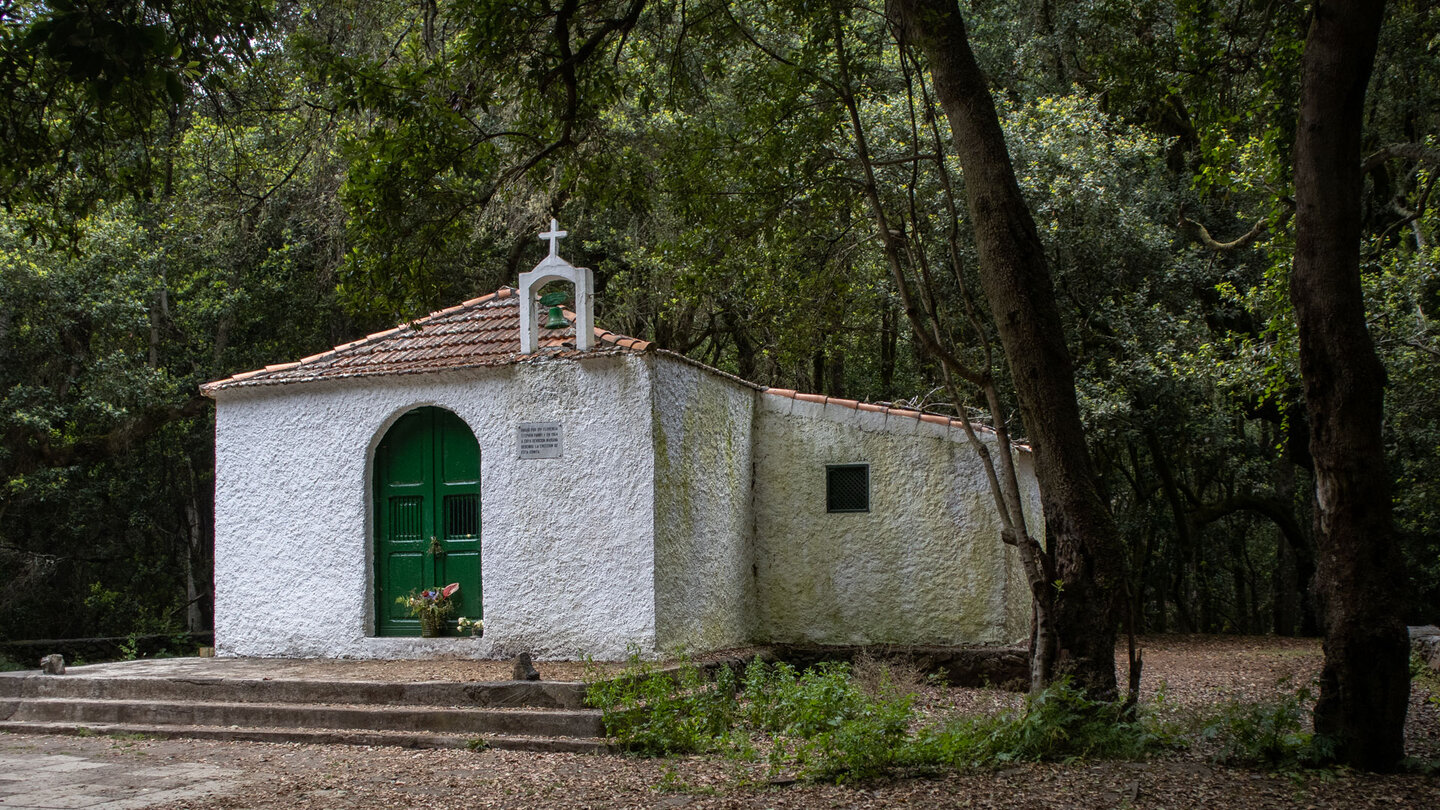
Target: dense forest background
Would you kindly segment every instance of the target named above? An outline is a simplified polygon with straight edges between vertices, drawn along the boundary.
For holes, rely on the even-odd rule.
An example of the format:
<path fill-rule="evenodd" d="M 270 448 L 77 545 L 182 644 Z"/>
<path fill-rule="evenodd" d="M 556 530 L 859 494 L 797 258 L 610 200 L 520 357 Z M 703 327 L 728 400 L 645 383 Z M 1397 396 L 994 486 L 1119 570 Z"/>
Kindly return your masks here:
<path fill-rule="evenodd" d="M 565 256 L 596 271 L 600 322 L 761 383 L 992 418 L 984 400 L 946 402 L 940 369 L 918 346 L 882 242 L 905 250 L 916 306 L 968 360 L 995 364 L 1011 434 L 1024 437 L 973 276 L 974 256 L 958 167 L 924 67 L 897 46 L 882 1 L 495 0 L 293 3 L 250 0 L 0 3 L 0 628 L 0 639 L 162 633 L 209 627 L 213 479 L 212 410 L 196 386 L 231 373 L 298 358 L 514 282 L 545 250 L 535 235 L 553 215 L 572 233 Z M 1293 255 L 1291 170 L 1307 5 L 1273 0 L 1093 0 L 1083 3 L 975 0 L 963 6 L 1055 277 L 1092 451 L 1128 554 L 1134 617 L 1143 631 L 1315 633 L 1313 483 L 1288 282 Z M 1368 97 L 1363 273 L 1371 333 L 1386 368 L 1386 438 L 1412 623 L 1440 617 L 1440 250 L 1431 195 L 1440 167 L 1440 12 L 1423 0 L 1390 2 Z"/>

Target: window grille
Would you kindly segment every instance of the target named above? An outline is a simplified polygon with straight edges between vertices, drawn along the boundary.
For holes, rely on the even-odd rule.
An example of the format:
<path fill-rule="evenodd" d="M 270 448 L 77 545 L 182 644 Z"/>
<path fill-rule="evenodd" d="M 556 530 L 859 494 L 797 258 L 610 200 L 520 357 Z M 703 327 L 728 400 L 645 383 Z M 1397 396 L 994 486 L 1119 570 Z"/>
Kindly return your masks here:
<path fill-rule="evenodd" d="M 446 538 L 476 538 L 479 533 L 479 500 L 477 495 L 467 493 L 466 495 L 446 496 L 445 501 L 446 523 Z"/>
<path fill-rule="evenodd" d="M 869 487 L 869 465 L 865 464 L 827 465 L 827 512 L 835 513 L 854 512 L 868 512 L 870 508 Z"/>
<path fill-rule="evenodd" d="M 422 513 L 423 499 L 415 496 L 399 496 L 390 498 L 390 537 L 397 541 L 419 541 L 422 534 Z"/>

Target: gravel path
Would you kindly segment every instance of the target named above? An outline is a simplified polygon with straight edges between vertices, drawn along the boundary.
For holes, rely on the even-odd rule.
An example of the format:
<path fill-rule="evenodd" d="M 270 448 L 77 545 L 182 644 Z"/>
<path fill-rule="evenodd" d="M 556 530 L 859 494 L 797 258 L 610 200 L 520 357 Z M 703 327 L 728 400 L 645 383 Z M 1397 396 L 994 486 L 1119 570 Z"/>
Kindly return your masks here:
<path fill-rule="evenodd" d="M 242 773 L 228 793 L 162 805 L 173 810 L 184 808 L 358 808 L 362 810 L 395 807 L 474 808 L 531 807 L 600 808 L 879 808 L 918 807 L 1027 808 L 1353 808 L 1384 807 L 1440 808 L 1440 778 L 1420 775 L 1275 775 L 1212 765 L 1196 750 L 1140 763 L 1113 762 L 1023 765 L 996 772 L 947 773 L 931 778 L 907 778 L 850 786 L 769 783 L 763 763 L 739 763 L 709 756 L 666 760 L 496 751 L 407 751 L 402 749 L 0 735 L 0 753 L 27 750 L 149 767 L 178 763 L 206 763 Z M 1151 694 L 1163 683 L 1167 700 L 1179 709 L 1224 701 L 1227 696 L 1259 697 L 1309 681 L 1319 669 L 1320 651 L 1315 641 L 1264 638 L 1167 637 L 1150 639 L 1145 644 L 1145 690 Z M 1421 758 L 1440 759 L 1440 719 L 1426 689 L 1416 686 L 1408 730 L 1409 753 Z M 927 689 L 921 700 L 926 707 L 1006 705 L 1015 698 L 979 690 Z"/>

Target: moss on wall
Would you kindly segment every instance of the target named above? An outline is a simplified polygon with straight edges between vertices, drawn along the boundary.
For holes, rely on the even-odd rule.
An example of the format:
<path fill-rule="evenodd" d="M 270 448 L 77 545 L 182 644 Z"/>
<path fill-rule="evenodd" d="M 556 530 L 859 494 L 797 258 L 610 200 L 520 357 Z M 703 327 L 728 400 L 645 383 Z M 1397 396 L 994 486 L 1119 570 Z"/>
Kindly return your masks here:
<path fill-rule="evenodd" d="M 753 632 L 753 591 L 751 538 L 751 431 L 754 391 L 669 358 L 657 358 L 652 416 L 656 451 L 655 477 L 656 517 L 656 637 L 662 648 L 710 649 L 747 643 Z"/>
<path fill-rule="evenodd" d="M 1017 639 L 1014 577 L 986 481 L 973 451 L 959 431 L 900 417 L 771 396 L 762 398 L 756 429 L 756 520 L 759 614 L 765 641 L 835 644 L 913 643 L 1006 643 Z M 827 513 L 825 500 L 826 464 L 866 463 L 870 465 L 870 511 L 865 513 Z"/>

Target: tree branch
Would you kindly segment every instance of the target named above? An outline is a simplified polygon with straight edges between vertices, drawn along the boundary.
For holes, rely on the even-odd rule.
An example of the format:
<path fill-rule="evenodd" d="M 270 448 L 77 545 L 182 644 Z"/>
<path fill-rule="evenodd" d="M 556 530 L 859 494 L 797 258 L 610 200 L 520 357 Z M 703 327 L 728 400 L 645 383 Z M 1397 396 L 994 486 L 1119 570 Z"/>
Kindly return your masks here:
<path fill-rule="evenodd" d="M 1436 167 L 1440 167 L 1440 149 L 1431 148 L 1419 143 L 1410 143 L 1406 144 L 1394 144 L 1384 147 L 1365 158 L 1362 165 L 1362 170 L 1367 173 L 1373 171 L 1389 159 L 1402 158 L 1417 162 L 1427 163 Z"/>

